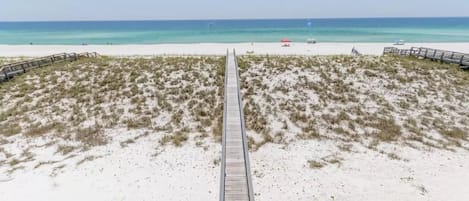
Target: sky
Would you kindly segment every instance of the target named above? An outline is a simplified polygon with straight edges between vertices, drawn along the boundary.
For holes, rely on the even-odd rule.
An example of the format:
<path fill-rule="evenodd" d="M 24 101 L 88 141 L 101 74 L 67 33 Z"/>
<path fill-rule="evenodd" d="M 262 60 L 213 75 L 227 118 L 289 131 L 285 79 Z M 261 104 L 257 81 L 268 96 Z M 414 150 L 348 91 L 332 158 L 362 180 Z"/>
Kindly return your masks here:
<path fill-rule="evenodd" d="M 224 0 L 96 0 L 0 0 L 0 21 L 59 21 L 82 20 L 155 20 L 200 19 L 268 19 L 291 18 L 352 18 L 375 17 L 451 17 L 468 16 L 469 0 L 339 0 L 234 0 L 230 1 Z"/>

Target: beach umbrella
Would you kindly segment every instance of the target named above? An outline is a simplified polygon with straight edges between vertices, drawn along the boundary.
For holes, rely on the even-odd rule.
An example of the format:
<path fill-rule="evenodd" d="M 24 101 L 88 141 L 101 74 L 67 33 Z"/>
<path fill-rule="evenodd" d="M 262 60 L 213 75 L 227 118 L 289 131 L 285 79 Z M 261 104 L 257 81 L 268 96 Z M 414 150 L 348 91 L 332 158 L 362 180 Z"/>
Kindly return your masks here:
<path fill-rule="evenodd" d="M 281 38 L 282 47 L 290 47 L 290 43 L 293 42 L 291 40 L 287 38 L 283 38 L 282 40 Z"/>

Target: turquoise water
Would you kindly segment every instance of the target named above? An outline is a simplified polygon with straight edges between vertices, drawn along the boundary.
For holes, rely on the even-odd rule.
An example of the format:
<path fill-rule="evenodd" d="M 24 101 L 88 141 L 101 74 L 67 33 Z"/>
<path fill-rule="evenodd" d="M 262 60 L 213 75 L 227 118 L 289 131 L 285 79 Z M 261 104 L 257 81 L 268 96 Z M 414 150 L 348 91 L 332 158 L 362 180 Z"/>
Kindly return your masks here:
<path fill-rule="evenodd" d="M 296 42 L 304 42 L 311 37 L 320 42 L 391 42 L 400 39 L 410 42 L 469 42 L 469 17 L 464 18 L 380 18 L 358 19 L 304 19 L 282 20 L 197 20 L 175 21 L 104 21 L 82 22 L 0 22 L 0 44 L 64 44 L 71 45 L 84 44 L 150 44 L 173 43 L 225 43 L 248 42 L 277 42 L 282 38 L 286 37 Z"/>

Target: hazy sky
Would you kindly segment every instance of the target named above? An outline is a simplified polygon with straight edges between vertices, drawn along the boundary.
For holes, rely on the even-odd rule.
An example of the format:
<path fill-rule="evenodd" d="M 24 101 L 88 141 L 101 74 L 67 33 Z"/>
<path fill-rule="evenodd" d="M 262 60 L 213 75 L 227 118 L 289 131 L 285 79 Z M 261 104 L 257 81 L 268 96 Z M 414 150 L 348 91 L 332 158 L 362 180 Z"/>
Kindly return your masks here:
<path fill-rule="evenodd" d="M 71 20 L 108 20 L 191 19 L 229 19 L 262 18 L 338 18 L 361 17 L 406 17 L 433 16 L 437 17 L 446 16 L 468 16 L 469 0 L 346 0 L 236 0 L 230 1 L 222 0 L 105 0 L 0 0 L 0 21 L 20 21 Z"/>

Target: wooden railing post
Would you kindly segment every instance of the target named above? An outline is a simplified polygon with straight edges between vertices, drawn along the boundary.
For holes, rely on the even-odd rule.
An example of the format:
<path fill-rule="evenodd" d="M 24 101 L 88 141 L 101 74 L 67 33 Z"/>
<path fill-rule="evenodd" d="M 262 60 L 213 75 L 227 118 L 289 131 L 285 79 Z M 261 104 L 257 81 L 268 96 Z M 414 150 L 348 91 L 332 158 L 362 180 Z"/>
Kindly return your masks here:
<path fill-rule="evenodd" d="M 5 78 L 5 80 L 8 80 L 9 78 L 7 72 L 3 71 Z"/>
<path fill-rule="evenodd" d="M 22 62 L 21 67 L 23 71 L 23 73 L 26 73 L 26 70 L 24 66 L 24 62 L 23 64 Z"/>
<path fill-rule="evenodd" d="M 6 81 L 8 79 L 8 75 L 6 69 L 6 68 L 5 66 L 2 70 L 4 74 L 5 78 Z"/>
<path fill-rule="evenodd" d="M 432 58 L 433 59 L 435 59 L 437 51 L 438 50 L 434 50 L 434 52 Z"/>

